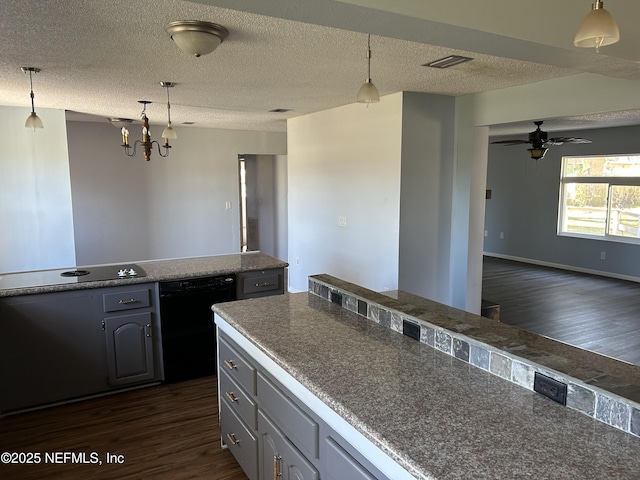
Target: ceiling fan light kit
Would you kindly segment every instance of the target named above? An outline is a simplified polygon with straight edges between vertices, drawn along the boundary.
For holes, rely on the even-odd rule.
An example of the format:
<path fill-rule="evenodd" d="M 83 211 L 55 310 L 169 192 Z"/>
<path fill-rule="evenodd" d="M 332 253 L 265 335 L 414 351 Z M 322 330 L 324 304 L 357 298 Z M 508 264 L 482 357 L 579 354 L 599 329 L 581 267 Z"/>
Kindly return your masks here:
<path fill-rule="evenodd" d="M 591 143 L 591 140 L 578 137 L 554 137 L 549 139 L 547 133 L 540 128 L 544 121 L 535 121 L 534 124 L 538 127 L 534 131 L 529 133 L 527 140 L 520 139 L 497 141 L 490 143 L 507 146 L 526 144 L 530 144 L 533 146 L 528 149 L 531 159 L 538 160 L 544 158 L 550 146 L 561 145 L 567 143 L 573 143 L 580 144 Z"/>
<path fill-rule="evenodd" d="M 614 18 L 611 13 L 604 9 L 603 1 L 595 1 L 590 12 L 585 17 L 582 21 L 574 38 L 574 45 L 578 47 L 592 48 L 595 47 L 597 53 L 601 47 L 615 43 L 620 40 L 620 34 L 618 26 Z"/>
<path fill-rule="evenodd" d="M 211 22 L 190 20 L 192 21 L 175 21 L 170 23 L 165 27 L 165 31 L 169 34 L 178 47 L 188 53 L 196 57 L 208 54 L 215 50 L 229 34 L 228 30 L 222 26 Z"/>

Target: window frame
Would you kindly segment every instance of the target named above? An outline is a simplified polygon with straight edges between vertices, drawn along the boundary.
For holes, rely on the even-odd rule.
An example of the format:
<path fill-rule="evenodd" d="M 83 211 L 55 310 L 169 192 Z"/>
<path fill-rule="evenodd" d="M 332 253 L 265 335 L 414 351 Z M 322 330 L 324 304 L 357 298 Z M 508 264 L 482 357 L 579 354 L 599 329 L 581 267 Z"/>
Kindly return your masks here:
<path fill-rule="evenodd" d="M 637 237 L 622 236 L 609 233 L 612 212 L 611 201 L 612 203 L 611 193 L 612 187 L 621 186 L 633 186 L 640 187 L 640 176 L 592 176 L 588 177 L 570 176 L 566 175 L 567 164 L 569 159 L 584 158 L 582 159 L 593 158 L 630 157 L 635 156 L 640 157 L 640 154 L 608 154 L 610 155 L 563 156 L 561 162 L 559 192 L 559 199 L 557 217 L 557 235 L 565 237 L 581 238 L 621 243 L 634 244 L 640 244 L 640 224 L 639 227 L 639 232 Z M 606 202 L 605 233 L 602 235 L 565 231 L 561 230 L 566 219 L 566 203 L 565 199 L 567 192 L 567 184 L 599 184 L 606 185 Z"/>

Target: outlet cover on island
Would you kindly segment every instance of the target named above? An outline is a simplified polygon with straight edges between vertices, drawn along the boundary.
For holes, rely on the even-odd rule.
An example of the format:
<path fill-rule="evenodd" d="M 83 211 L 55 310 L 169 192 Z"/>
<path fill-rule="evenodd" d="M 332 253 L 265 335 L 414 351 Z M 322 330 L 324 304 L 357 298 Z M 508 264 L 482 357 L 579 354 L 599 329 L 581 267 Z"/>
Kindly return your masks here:
<path fill-rule="evenodd" d="M 338 226 L 341 227 L 347 227 L 347 217 L 345 216 L 339 216 L 338 219 Z"/>

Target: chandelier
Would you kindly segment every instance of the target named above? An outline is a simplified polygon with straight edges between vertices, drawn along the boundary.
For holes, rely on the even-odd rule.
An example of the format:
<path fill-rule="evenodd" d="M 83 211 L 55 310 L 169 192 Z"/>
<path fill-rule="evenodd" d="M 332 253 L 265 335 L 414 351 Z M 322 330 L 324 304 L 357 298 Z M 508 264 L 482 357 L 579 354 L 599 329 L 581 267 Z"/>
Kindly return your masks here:
<path fill-rule="evenodd" d="M 164 141 L 162 148 L 159 142 L 151 140 L 149 121 L 146 112 L 147 105 L 153 102 L 146 100 L 139 100 L 138 103 L 142 104 L 143 108 L 140 116 L 142 124 L 142 140 L 136 140 L 133 144 L 129 144 L 129 130 L 123 125 L 121 130 L 122 136 L 122 146 L 127 156 L 132 157 L 136 155 L 136 149 L 139 145 L 146 161 L 150 161 L 151 154 L 154 144 L 157 148 L 158 154 L 162 157 L 168 157 L 171 146 L 168 141 L 171 139 L 176 139 L 177 135 L 171 124 L 170 110 L 169 89 L 175 85 L 175 83 L 169 82 L 160 82 L 160 85 L 166 89 L 167 95 L 167 111 L 168 123 L 162 134 Z M 124 119 L 110 119 L 114 124 Z"/>

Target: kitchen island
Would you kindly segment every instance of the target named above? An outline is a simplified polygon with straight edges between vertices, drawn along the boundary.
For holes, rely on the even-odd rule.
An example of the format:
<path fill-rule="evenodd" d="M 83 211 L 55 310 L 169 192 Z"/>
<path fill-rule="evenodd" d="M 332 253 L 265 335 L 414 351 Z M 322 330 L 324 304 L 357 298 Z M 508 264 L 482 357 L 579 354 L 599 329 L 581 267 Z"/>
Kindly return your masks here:
<path fill-rule="evenodd" d="M 233 302 L 214 306 L 218 328 L 242 349 L 252 362 L 305 409 L 316 414 L 387 478 L 451 479 L 590 478 L 637 479 L 640 471 L 640 438 L 559 404 L 491 372 L 401 333 L 358 313 L 359 303 L 344 309 L 346 300 L 339 295 L 323 297 L 311 293 L 300 293 L 241 302 Z"/>

